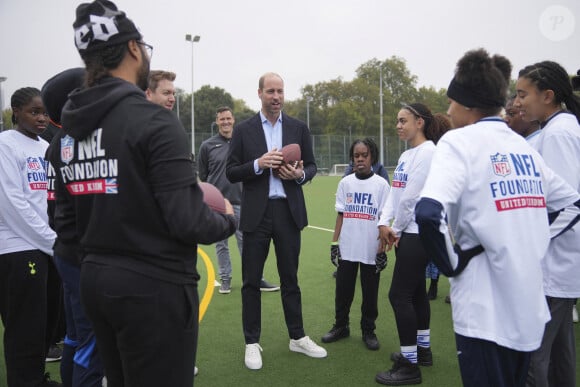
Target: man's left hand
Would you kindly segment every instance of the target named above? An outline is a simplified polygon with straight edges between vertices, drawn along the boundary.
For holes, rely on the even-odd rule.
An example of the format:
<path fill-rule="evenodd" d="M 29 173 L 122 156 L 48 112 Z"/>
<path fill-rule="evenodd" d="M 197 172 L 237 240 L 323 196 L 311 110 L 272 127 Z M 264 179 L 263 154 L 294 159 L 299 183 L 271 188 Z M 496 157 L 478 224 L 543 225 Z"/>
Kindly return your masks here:
<path fill-rule="evenodd" d="M 286 180 L 300 180 L 303 176 L 303 161 L 295 162 L 295 165 L 288 164 L 284 164 L 278 169 L 278 173 L 280 178 Z"/>

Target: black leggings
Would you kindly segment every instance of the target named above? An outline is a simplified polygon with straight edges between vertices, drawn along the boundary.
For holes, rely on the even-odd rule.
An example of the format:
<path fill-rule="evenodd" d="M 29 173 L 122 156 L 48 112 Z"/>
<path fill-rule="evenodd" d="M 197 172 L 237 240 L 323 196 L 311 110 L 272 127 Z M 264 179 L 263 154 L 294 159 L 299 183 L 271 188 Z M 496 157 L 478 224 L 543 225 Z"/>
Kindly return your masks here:
<path fill-rule="evenodd" d="M 399 241 L 398 248 L 395 249 L 396 259 L 389 295 L 389 299 L 394 312 L 401 346 L 413 346 L 417 344 L 417 330 L 429 329 L 430 317 L 430 307 L 426 292 L 425 268 L 428 262 L 427 254 L 417 234 L 403 233 Z"/>

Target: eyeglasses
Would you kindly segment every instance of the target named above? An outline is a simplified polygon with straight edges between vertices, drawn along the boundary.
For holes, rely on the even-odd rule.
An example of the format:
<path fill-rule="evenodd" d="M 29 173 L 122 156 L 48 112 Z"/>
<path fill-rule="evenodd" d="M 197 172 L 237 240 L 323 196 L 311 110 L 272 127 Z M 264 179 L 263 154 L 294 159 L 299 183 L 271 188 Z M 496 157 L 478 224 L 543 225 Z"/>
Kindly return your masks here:
<path fill-rule="evenodd" d="M 153 50 L 153 46 L 148 44 L 144 42 L 139 41 L 136 43 L 144 47 L 147 53 L 149 58 L 151 59 L 152 57 Z"/>

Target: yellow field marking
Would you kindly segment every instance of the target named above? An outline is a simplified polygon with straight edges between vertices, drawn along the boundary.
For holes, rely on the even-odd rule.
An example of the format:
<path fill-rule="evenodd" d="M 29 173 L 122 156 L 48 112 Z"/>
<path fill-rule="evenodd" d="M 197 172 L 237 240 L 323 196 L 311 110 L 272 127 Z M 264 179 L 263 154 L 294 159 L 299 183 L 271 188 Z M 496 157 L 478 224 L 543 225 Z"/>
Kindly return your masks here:
<path fill-rule="evenodd" d="M 212 298 L 214 292 L 215 272 L 213 265 L 210 258 L 202 249 L 198 247 L 198 253 L 202 258 L 206 267 L 207 273 L 207 281 L 206 288 L 199 307 L 199 321 L 201 322 L 208 308 Z"/>

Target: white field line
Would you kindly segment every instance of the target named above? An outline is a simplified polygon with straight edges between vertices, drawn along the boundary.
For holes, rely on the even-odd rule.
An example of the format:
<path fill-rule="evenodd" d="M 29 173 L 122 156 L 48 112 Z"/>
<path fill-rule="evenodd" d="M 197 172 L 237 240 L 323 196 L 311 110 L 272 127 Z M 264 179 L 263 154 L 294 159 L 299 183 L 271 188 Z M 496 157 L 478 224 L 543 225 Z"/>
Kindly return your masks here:
<path fill-rule="evenodd" d="M 309 225 L 306 227 L 318 230 L 330 232 L 334 232 L 334 230 L 326 228 L 318 227 Z"/>

